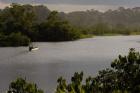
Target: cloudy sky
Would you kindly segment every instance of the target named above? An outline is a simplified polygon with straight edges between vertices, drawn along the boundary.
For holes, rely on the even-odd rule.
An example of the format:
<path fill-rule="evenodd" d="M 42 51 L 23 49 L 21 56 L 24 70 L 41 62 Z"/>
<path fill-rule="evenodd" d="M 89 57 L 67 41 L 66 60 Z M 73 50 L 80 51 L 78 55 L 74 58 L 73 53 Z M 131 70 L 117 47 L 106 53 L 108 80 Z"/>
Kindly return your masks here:
<path fill-rule="evenodd" d="M 67 12 L 75 11 L 80 10 L 97 9 L 95 10 L 106 11 L 108 9 L 116 9 L 118 7 L 122 6 L 127 8 L 130 7 L 135 7 L 135 6 L 139 7 L 140 5 L 140 0 L 0 0 L 0 8 L 2 8 L 8 5 L 13 2 L 15 3 L 28 4 L 42 4 L 46 5 L 49 9 L 54 10 L 62 11 Z"/>

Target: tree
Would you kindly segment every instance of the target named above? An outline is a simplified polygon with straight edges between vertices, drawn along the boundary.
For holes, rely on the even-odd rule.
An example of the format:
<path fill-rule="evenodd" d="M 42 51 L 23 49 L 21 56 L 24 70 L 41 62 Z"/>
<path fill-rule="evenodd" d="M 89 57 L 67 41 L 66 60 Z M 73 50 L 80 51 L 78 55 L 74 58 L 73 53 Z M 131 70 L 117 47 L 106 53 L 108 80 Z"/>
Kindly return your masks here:
<path fill-rule="evenodd" d="M 77 71 L 71 79 L 71 83 L 70 84 L 66 84 L 66 80 L 61 77 L 58 79 L 58 83 L 59 83 L 57 87 L 56 93 L 68 93 L 66 92 L 71 93 L 85 93 L 85 92 L 83 88 L 82 82 L 83 78 L 83 72 L 79 73 Z"/>
<path fill-rule="evenodd" d="M 25 79 L 21 78 L 17 78 L 15 81 L 11 82 L 9 88 L 8 93 L 44 93 L 42 90 L 38 89 L 37 85 L 36 84 L 27 82 Z"/>
<path fill-rule="evenodd" d="M 120 89 L 123 90 L 127 90 L 131 92 L 132 93 L 140 92 L 140 78 L 139 80 L 140 76 L 140 56 L 139 52 L 136 52 L 134 48 L 131 48 L 129 54 L 126 56 L 121 56 L 120 54 L 118 59 L 116 59 L 113 63 L 112 61 L 111 67 L 114 68 L 117 74 L 118 84 Z"/>
<path fill-rule="evenodd" d="M 57 81 L 58 85 L 57 88 L 56 93 L 66 93 L 67 91 L 66 92 L 67 85 L 66 84 L 66 80 L 61 77 L 60 78 L 59 77 Z"/>
<path fill-rule="evenodd" d="M 47 22 L 42 23 L 39 28 L 39 31 L 41 40 L 48 41 L 63 41 L 74 40 L 80 38 L 80 33 L 75 29 L 66 21 L 62 20 L 58 15 L 59 14 L 55 11 L 52 11 L 49 15 L 46 21 Z"/>
<path fill-rule="evenodd" d="M 29 36 L 27 37 L 32 37 L 32 32 L 33 34 L 32 28 L 35 17 L 33 9 L 29 9 L 31 8 L 30 7 L 32 8 L 32 6 L 26 6 L 25 5 L 23 6 L 19 4 L 14 3 L 9 7 L 5 8 L 2 12 L 0 16 L 0 25 L 2 29 L 3 27 L 3 32 L 7 34 L 10 34 L 14 32 L 21 32 L 23 34 Z"/>

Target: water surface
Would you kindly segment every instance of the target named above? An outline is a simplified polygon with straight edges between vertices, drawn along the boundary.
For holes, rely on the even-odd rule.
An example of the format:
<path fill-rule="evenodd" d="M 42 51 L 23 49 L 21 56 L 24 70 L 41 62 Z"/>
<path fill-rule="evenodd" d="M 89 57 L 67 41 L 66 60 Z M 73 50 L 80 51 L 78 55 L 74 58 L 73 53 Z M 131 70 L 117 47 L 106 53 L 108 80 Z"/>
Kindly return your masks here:
<path fill-rule="evenodd" d="M 140 36 L 103 36 L 101 37 L 97 37 L 85 39 L 83 39 L 76 41 L 69 42 L 51 43 L 35 43 L 35 45 L 39 47 L 39 50 L 30 52 L 28 51 L 28 47 L 18 47 L 14 48 L 10 47 L 6 48 L 0 48 L 0 91 L 1 93 L 7 89 L 10 82 L 16 78 L 22 76 L 22 77 L 26 77 L 27 80 L 37 83 L 39 87 L 45 90 L 45 92 L 52 93 L 53 93 L 56 86 L 56 82 L 58 77 L 61 76 L 65 77 L 68 80 L 70 80 L 70 77 L 74 74 L 72 73 L 77 72 L 84 71 L 85 77 L 89 76 L 90 75 L 95 76 L 98 71 L 110 66 L 110 64 L 119 54 L 123 54 L 123 55 L 128 53 L 129 48 L 136 48 L 136 50 L 140 51 Z"/>

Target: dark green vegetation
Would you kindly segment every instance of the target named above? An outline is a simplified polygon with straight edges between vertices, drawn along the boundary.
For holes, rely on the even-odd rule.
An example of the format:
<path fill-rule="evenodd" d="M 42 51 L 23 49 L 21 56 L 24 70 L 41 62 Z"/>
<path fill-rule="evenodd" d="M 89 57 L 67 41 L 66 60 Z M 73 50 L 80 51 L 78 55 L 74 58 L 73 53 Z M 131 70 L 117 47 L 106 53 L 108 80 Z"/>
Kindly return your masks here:
<path fill-rule="evenodd" d="M 48 10 L 47 9 L 46 7 L 40 6 L 36 6 L 34 7 L 30 5 L 23 5 L 15 4 L 11 4 L 11 6 L 4 9 L 0 11 L 0 42 L 1 40 L 0 46 L 14 46 L 27 45 L 31 42 L 29 41 L 64 41 L 75 40 L 81 38 L 81 33 L 75 28 L 68 23 L 68 21 L 66 21 L 59 17 L 58 12 L 54 11 L 48 13 L 46 18 L 41 21 L 41 18 L 43 18 L 43 16 L 40 17 L 38 13 L 36 12 L 39 12 L 45 13 L 44 11 Z M 43 12 L 42 11 L 42 9 L 44 9 Z"/>
<path fill-rule="evenodd" d="M 122 7 L 116 10 L 109 10 L 103 13 L 96 10 L 78 11 L 76 12 L 66 13 L 54 11 L 50 11 L 47 7 L 41 5 L 37 6 L 28 5 L 12 4 L 10 6 L 0 10 L 0 41 L 2 41 L 2 43 L 0 43 L 0 46 L 13 46 L 28 45 L 32 40 L 32 42 L 41 41 L 45 42 L 48 41 L 67 41 L 74 40 L 82 38 L 90 37 L 94 35 L 123 35 L 140 34 L 140 8 L 138 7 L 130 9 L 126 9 Z M 10 35 L 14 34 L 18 34 L 19 32 L 21 36 L 20 40 L 22 40 L 22 43 L 17 40 L 13 40 L 9 41 L 11 37 Z"/>
<path fill-rule="evenodd" d="M 20 33 L 12 33 L 8 35 L 0 35 L 0 46 L 25 46 L 29 45 L 30 39 L 26 36 L 25 36 Z"/>
<path fill-rule="evenodd" d="M 38 88 L 36 84 L 28 82 L 24 79 L 20 78 L 17 78 L 15 81 L 11 82 L 10 86 L 9 87 L 9 91 L 8 89 L 7 93 L 43 93 L 43 91 L 39 89 Z"/>
<path fill-rule="evenodd" d="M 58 78 L 57 83 L 58 81 L 58 84 L 55 93 L 140 93 L 140 53 L 135 51 L 135 49 L 131 48 L 128 55 L 127 56 L 123 56 L 119 55 L 118 59 L 114 60 L 111 64 L 111 68 L 108 68 L 104 70 L 99 71 L 98 75 L 96 77 L 92 77 L 90 76 L 87 78 L 86 79 L 84 83 L 83 79 L 83 72 L 80 73 L 76 72 L 71 78 L 71 82 L 69 83 L 67 83 L 65 79 L 62 77 Z M 38 89 L 36 85 L 28 83 L 23 79 L 20 78 L 10 84 L 9 92 L 7 93 L 11 93 L 13 92 L 11 91 L 16 91 L 12 93 L 43 93 L 43 91 L 39 90 Z"/>
<path fill-rule="evenodd" d="M 39 38 L 37 38 L 41 41 L 67 41 L 72 40 L 79 39 L 81 34 L 78 30 L 73 27 L 66 21 L 65 21 L 59 17 L 57 12 L 55 11 L 54 11 L 50 13 L 47 19 L 47 21 L 40 24 L 39 23 L 38 29 L 39 33 L 38 31 Z"/>

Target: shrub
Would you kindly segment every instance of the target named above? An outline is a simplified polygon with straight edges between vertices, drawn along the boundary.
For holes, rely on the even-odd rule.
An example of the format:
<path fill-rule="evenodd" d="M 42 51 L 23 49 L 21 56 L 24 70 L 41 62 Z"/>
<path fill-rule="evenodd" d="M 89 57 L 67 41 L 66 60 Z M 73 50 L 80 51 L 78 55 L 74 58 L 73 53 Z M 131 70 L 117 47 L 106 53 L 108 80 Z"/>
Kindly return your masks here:
<path fill-rule="evenodd" d="M 25 79 L 21 78 L 17 78 L 16 80 L 10 83 L 9 89 L 7 93 L 44 93 L 43 90 L 39 89 L 38 88 L 36 84 L 27 82 Z"/>
<path fill-rule="evenodd" d="M 8 35 L 1 35 L 0 38 L 0 46 L 25 46 L 29 45 L 30 41 L 30 39 L 26 36 L 25 36 L 20 33 L 13 33 L 7 36 Z"/>

